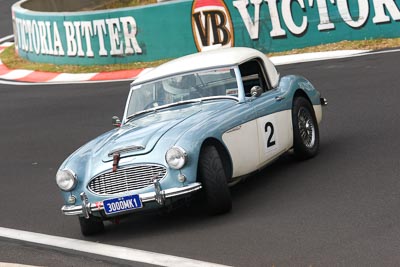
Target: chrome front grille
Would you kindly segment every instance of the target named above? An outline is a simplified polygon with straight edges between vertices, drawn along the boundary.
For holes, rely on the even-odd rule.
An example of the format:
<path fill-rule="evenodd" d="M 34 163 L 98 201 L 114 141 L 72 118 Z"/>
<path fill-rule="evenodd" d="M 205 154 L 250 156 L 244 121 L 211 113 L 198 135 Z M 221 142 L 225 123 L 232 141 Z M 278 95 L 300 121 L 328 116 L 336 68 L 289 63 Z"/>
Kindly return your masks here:
<path fill-rule="evenodd" d="M 92 193 L 102 195 L 112 195 L 139 189 L 144 188 L 148 186 L 153 184 L 153 179 L 162 179 L 166 174 L 166 167 L 159 165 L 135 165 L 120 169 L 115 172 L 108 172 L 97 176 L 90 181 L 88 185 L 88 188 Z"/>

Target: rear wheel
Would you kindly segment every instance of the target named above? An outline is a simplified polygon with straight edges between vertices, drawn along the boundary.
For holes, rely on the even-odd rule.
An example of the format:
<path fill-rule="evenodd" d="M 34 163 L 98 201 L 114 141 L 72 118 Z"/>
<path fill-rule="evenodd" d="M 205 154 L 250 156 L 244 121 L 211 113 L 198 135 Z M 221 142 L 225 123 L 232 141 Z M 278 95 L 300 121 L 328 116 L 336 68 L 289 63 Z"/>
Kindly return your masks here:
<path fill-rule="evenodd" d="M 104 231 L 104 224 L 101 218 L 95 217 L 96 216 L 92 216 L 88 219 L 87 219 L 83 217 L 79 217 L 79 221 L 81 229 L 82 234 L 85 236 L 89 236 L 94 235 L 100 233 Z"/>
<path fill-rule="evenodd" d="M 202 149 L 199 161 L 199 179 L 201 182 L 203 187 L 205 198 L 206 203 L 207 201 L 207 210 L 209 214 L 214 215 L 225 213 L 230 211 L 232 207 L 232 203 L 226 175 L 221 159 L 217 150 L 214 146 L 206 146 L 202 148 Z"/>
<path fill-rule="evenodd" d="M 314 111 L 312 106 L 308 100 L 303 97 L 297 97 L 294 101 L 292 111 L 293 132 L 294 144 L 294 153 L 297 158 L 303 160 L 314 157 L 318 153 L 319 147 L 319 130 Z"/>

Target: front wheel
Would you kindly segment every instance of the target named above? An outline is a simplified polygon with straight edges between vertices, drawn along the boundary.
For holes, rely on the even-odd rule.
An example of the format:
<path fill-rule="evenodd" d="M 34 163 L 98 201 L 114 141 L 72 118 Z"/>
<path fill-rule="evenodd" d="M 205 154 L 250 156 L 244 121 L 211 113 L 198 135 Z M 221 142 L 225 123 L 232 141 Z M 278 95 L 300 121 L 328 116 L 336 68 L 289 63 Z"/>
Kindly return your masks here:
<path fill-rule="evenodd" d="M 202 148 L 202 149 L 199 161 L 199 179 L 202 184 L 209 214 L 214 215 L 225 213 L 230 211 L 232 207 L 232 203 L 231 199 L 230 192 L 227 182 L 227 178 L 223 166 L 221 159 L 217 150 L 214 146 L 206 146 Z"/>
<path fill-rule="evenodd" d="M 293 131 L 294 145 L 294 153 L 297 158 L 303 160 L 308 159 L 314 157 L 318 153 L 319 147 L 319 130 L 318 125 L 313 108 L 309 101 L 302 97 L 296 97 L 293 103 L 292 114 Z"/>
<path fill-rule="evenodd" d="M 87 219 L 83 217 L 79 217 L 79 221 L 81 229 L 82 234 L 85 236 L 89 236 L 94 235 L 100 233 L 104 231 L 104 224 L 101 218 L 95 217 L 96 216 L 92 216 L 88 219 Z"/>

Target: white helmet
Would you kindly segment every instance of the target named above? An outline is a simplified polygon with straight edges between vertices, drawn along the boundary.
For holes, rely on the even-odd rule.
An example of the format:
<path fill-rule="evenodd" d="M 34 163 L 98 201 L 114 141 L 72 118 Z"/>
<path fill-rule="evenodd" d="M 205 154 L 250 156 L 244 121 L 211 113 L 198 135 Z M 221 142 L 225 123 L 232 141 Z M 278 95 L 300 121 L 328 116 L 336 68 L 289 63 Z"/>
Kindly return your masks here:
<path fill-rule="evenodd" d="M 164 88 L 168 93 L 176 95 L 184 95 L 190 93 L 191 87 L 192 89 L 195 84 L 195 77 L 192 73 L 188 75 L 170 78 L 163 81 L 162 82 Z"/>

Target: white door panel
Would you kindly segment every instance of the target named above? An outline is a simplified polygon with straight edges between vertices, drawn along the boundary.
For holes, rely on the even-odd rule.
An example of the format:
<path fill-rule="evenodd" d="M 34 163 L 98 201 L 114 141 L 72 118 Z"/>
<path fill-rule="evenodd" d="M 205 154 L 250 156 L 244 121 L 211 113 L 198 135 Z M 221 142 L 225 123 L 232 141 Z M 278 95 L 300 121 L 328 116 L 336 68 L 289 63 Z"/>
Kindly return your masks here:
<path fill-rule="evenodd" d="M 287 110 L 268 115 L 257 119 L 257 123 L 260 149 L 259 148 L 260 167 L 266 164 L 275 158 L 279 155 L 288 150 L 292 145 L 293 141 L 291 111 Z"/>
<path fill-rule="evenodd" d="M 230 153 L 232 159 L 233 165 L 233 177 L 241 176 L 252 172 L 258 168 L 259 164 L 259 145 L 257 125 L 256 121 L 254 120 L 241 125 L 234 128 L 230 130 L 223 134 L 222 138 Z"/>
<path fill-rule="evenodd" d="M 236 177 L 248 174 L 257 170 L 278 156 L 292 147 L 293 140 L 291 111 L 287 110 L 265 116 L 238 126 L 230 130 L 223 134 L 222 138 L 230 153 L 233 164 L 233 177 Z"/>

